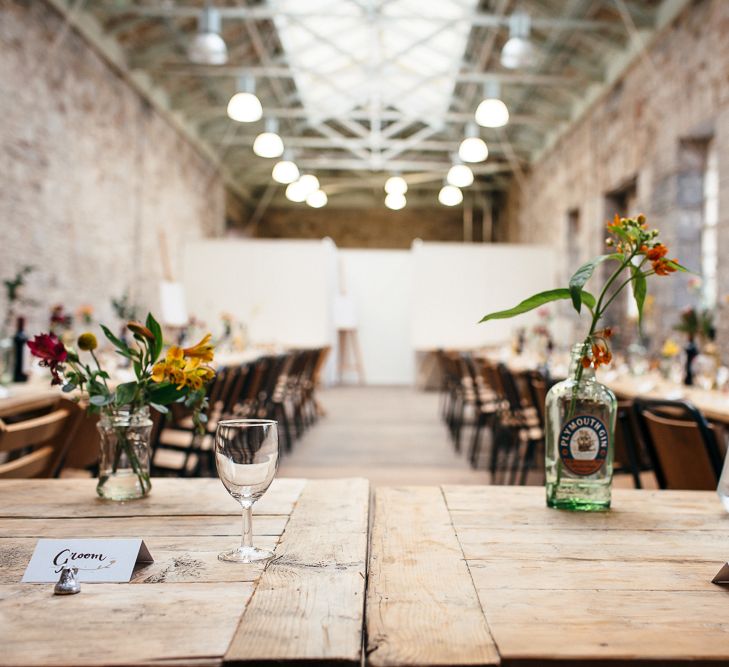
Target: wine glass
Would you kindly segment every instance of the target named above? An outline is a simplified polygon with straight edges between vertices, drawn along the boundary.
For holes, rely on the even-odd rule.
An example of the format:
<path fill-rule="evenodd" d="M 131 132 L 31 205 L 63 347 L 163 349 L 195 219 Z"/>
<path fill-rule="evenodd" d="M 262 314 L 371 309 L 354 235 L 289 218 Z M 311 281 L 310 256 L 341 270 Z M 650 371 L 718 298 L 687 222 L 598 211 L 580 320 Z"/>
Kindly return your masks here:
<path fill-rule="evenodd" d="M 277 422 L 272 420 L 254 419 L 220 420 L 217 426 L 215 438 L 215 457 L 218 474 L 223 484 L 232 497 L 240 503 L 242 508 L 242 537 L 240 546 L 219 554 L 218 559 L 225 561 L 247 563 L 271 559 L 272 552 L 254 547 L 252 543 L 252 506 L 263 495 L 270 485 L 277 470 L 279 448 Z"/>

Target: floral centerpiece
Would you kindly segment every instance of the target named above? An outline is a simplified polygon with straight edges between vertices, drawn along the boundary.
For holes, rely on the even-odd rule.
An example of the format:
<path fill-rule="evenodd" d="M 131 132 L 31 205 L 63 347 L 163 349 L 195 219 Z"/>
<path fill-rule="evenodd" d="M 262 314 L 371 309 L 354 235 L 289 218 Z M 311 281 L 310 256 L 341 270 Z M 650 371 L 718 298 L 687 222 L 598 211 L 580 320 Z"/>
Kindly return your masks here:
<path fill-rule="evenodd" d="M 614 394 L 595 379 L 594 370 L 612 361 L 612 353 L 610 348 L 611 328 L 600 325 L 605 313 L 621 292 L 630 285 L 637 306 L 639 327 L 642 319 L 647 290 L 647 278 L 654 276 L 667 276 L 677 271 L 687 271 L 677 260 L 668 258 L 668 248 L 658 240 L 659 231 L 647 229 L 645 217 L 640 215 L 635 218 L 615 218 L 607 227 L 609 237 L 606 243 L 611 251 L 587 262 L 574 273 L 567 287 L 542 292 L 530 297 L 511 309 L 487 314 L 481 321 L 510 318 L 532 310 L 552 301 L 570 300 L 579 315 L 586 309 L 589 313 L 589 329 L 584 339 L 572 348 L 572 363 L 568 379 L 555 385 L 548 393 L 545 406 L 546 474 L 547 504 L 551 507 L 579 510 L 601 510 L 610 507 L 614 429 L 617 405 Z M 602 263 L 612 263 L 615 268 L 603 285 L 597 297 L 584 288 L 596 269 Z"/>
<path fill-rule="evenodd" d="M 194 346 L 186 348 L 171 346 L 163 357 L 163 335 L 160 325 L 150 313 L 145 323 L 129 322 L 126 327 L 132 339 L 131 345 L 117 337 L 105 326 L 100 326 L 117 353 L 129 360 L 135 376 L 134 380 L 114 385 L 108 373 L 103 369 L 96 353 L 98 342 L 96 336 L 89 332 L 79 335 L 76 344 L 77 350 L 67 346 L 52 333 L 37 335 L 28 345 L 32 354 L 40 359 L 40 365 L 49 368 L 53 385 L 62 385 L 64 393 L 78 391 L 87 402 L 87 412 L 100 415 L 101 451 L 97 492 L 103 499 L 126 500 L 143 496 L 150 492 L 150 437 L 153 424 L 150 418 L 150 408 L 163 415 L 168 412 L 168 405 L 179 402 L 191 409 L 196 427 L 201 428 L 206 419 L 206 385 L 216 374 L 210 364 L 215 356 L 209 334 Z"/>

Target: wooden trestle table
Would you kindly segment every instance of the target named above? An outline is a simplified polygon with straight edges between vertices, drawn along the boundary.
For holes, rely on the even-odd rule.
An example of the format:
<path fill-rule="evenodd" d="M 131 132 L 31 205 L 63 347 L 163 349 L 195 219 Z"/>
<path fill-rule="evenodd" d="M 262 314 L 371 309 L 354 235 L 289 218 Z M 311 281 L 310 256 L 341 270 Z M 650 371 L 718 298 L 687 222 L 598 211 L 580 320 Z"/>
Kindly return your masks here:
<path fill-rule="evenodd" d="M 117 505 L 96 500 L 91 480 L 3 481 L 0 489 L 0 665 L 248 665 L 277 664 L 405 666 L 426 665 L 606 665 L 643 663 L 653 665 L 726 664 L 729 659 L 729 590 L 709 582 L 729 555 L 729 518 L 714 493 L 614 490 L 613 511 L 590 515 L 546 509 L 543 488 L 467 486 L 380 487 L 371 492 L 366 480 L 277 480 L 257 506 L 254 527 L 257 543 L 276 548 L 276 557 L 267 567 L 218 562 L 217 553 L 239 540 L 240 520 L 236 505 L 217 480 L 156 479 L 148 499 Z M 156 561 L 136 568 L 132 584 L 83 584 L 81 595 L 54 598 L 51 585 L 19 583 L 38 537 L 143 537 Z"/>

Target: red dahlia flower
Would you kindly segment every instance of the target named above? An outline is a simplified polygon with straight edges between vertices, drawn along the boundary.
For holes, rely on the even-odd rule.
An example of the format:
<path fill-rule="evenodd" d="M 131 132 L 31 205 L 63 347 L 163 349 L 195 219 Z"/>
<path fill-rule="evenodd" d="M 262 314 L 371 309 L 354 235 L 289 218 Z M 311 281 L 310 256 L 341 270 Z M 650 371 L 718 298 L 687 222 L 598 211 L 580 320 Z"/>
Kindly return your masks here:
<path fill-rule="evenodd" d="M 67 352 L 62 342 L 53 334 L 39 334 L 32 340 L 28 342 L 28 346 L 32 355 L 40 359 L 40 365 L 49 368 L 53 377 L 52 384 L 61 384 L 62 380 L 59 373 L 59 365 L 66 361 L 67 357 Z"/>

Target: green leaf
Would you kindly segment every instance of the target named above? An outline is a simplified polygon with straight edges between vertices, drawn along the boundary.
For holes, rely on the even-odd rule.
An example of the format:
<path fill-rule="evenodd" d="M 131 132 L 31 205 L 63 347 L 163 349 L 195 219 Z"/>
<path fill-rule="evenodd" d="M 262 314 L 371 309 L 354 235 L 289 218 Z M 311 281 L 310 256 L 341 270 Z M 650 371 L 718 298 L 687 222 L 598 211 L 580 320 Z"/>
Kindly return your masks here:
<path fill-rule="evenodd" d="M 121 340 L 112 333 L 106 326 L 102 324 L 100 326 L 106 337 L 118 350 L 120 354 L 123 354 L 123 356 L 129 356 L 130 351 L 128 346 Z"/>
<path fill-rule="evenodd" d="M 644 274 L 638 266 L 631 265 L 631 270 L 633 277 L 631 282 L 633 294 L 636 304 L 638 312 L 638 321 L 639 331 L 642 331 L 643 309 L 647 291 L 647 282 Z"/>
<path fill-rule="evenodd" d="M 90 404 L 95 406 L 100 407 L 107 405 L 111 402 L 111 396 L 107 395 L 92 395 L 89 400 Z"/>
<path fill-rule="evenodd" d="M 117 386 L 115 392 L 115 402 L 119 405 L 126 405 L 132 402 L 132 401 L 137 389 L 137 382 L 127 382 Z"/>
<path fill-rule="evenodd" d="M 168 383 L 158 384 L 149 390 L 150 401 L 161 405 L 166 405 L 176 401 L 184 395 L 183 391 L 177 389 L 176 385 Z"/>
<path fill-rule="evenodd" d="M 612 253 L 596 257 L 584 264 L 574 273 L 569 282 L 570 295 L 575 310 L 579 313 L 581 312 L 582 298 L 582 289 L 593 274 L 598 265 L 607 260 L 616 260 L 623 261 L 623 255 L 620 253 Z"/>
<path fill-rule="evenodd" d="M 490 313 L 484 316 L 479 322 L 484 322 L 497 319 L 508 319 L 532 310 L 540 306 L 553 301 L 562 300 L 571 298 L 570 290 L 566 288 L 560 288 L 536 294 L 526 299 L 511 309 Z"/>
<path fill-rule="evenodd" d="M 62 391 L 64 393 L 69 393 L 75 390 L 76 389 L 76 385 L 72 383 L 68 382 L 70 383 L 67 383 L 63 386 Z"/>
<path fill-rule="evenodd" d="M 154 334 L 154 342 L 151 342 L 150 349 L 151 363 L 156 362 L 162 350 L 163 344 L 163 333 L 160 325 L 150 312 L 148 314 L 146 320 L 146 326 Z"/>
<path fill-rule="evenodd" d="M 672 260 L 666 260 L 665 263 L 672 268 L 676 270 L 681 272 L 685 272 L 694 273 L 688 269 L 677 262 L 676 262 Z"/>

